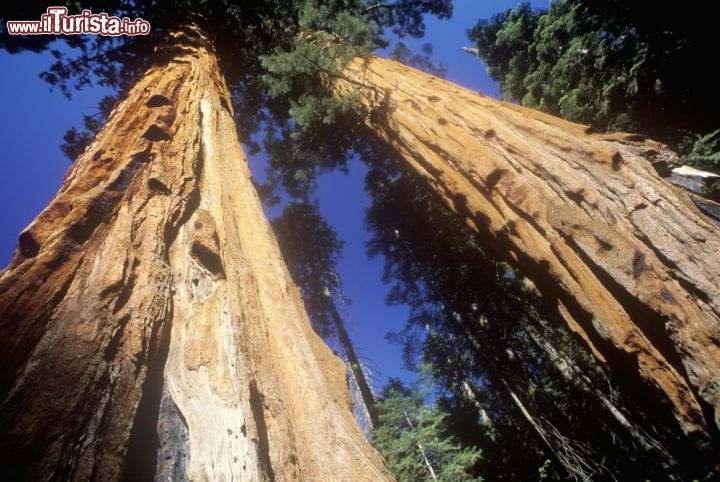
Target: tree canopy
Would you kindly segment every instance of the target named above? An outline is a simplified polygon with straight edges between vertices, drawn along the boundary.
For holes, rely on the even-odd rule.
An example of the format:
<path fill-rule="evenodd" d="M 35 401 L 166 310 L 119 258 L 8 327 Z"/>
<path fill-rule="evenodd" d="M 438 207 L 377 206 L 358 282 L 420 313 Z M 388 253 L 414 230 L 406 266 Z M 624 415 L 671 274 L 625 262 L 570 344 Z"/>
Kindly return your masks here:
<path fill-rule="evenodd" d="M 645 1 L 636 2 L 579 0 L 561 0 L 550 3 L 548 10 L 533 10 L 528 2 L 479 22 L 468 32 L 489 72 L 498 83 L 505 98 L 578 122 L 589 124 L 602 131 L 623 130 L 637 132 L 676 146 L 687 133 L 707 134 L 719 127 L 720 97 L 706 69 L 709 46 L 714 45 L 712 19 L 717 18 L 718 8 L 714 2 L 692 1 L 676 8 Z"/>

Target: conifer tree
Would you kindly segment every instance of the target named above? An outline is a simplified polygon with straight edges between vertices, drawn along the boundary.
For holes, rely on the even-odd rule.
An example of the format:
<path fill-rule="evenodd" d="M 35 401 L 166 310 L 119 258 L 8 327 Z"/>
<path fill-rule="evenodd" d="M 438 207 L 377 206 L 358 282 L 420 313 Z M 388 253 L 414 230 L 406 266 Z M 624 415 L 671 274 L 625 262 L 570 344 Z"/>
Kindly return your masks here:
<path fill-rule="evenodd" d="M 585 0 L 562 0 L 551 2 L 547 10 L 533 10 L 528 2 L 497 14 L 488 20 L 482 19 L 468 32 L 490 74 L 498 83 L 504 98 L 577 122 L 589 124 L 602 131 L 629 131 L 639 133 L 674 146 L 688 133 L 708 133 L 718 128 L 720 99 L 703 69 L 705 50 L 713 41 L 711 24 L 718 11 L 716 4 L 693 0 L 680 9 L 660 9 L 648 16 L 648 2 L 596 2 Z"/>
<path fill-rule="evenodd" d="M 385 458 L 388 469 L 398 482 L 423 481 L 438 481 L 457 482 L 467 480 L 480 480 L 473 472 L 474 466 L 481 456 L 481 451 L 477 448 L 463 447 L 453 435 L 448 433 L 445 424 L 447 416 L 438 406 L 426 403 L 423 399 L 423 394 L 418 388 L 408 389 L 397 379 L 390 381 L 383 391 L 378 407 L 380 420 L 379 426 L 373 433 L 374 444 Z"/>

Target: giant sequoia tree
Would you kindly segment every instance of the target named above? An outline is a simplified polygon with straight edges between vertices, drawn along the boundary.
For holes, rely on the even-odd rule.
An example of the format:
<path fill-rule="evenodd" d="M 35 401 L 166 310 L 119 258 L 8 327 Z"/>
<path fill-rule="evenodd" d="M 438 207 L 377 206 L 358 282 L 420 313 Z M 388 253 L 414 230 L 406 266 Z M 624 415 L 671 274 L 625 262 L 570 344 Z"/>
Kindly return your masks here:
<path fill-rule="evenodd" d="M 619 375 L 637 377 L 669 407 L 683 433 L 708 439 L 720 424 L 720 397 L 717 375 L 720 364 L 720 347 L 716 340 L 720 322 L 720 293 L 718 287 L 720 238 L 716 227 L 694 207 L 688 198 L 658 176 L 651 162 L 674 156 L 665 146 L 626 134 L 601 135 L 588 128 L 512 104 L 494 100 L 389 60 L 375 57 L 366 62 L 352 62 L 333 84 L 338 95 L 365 87 L 366 123 L 398 153 L 410 169 L 429 183 L 444 202 L 475 230 L 484 248 L 516 266 L 535 283 L 547 301 L 594 352 L 596 357 Z"/>
<path fill-rule="evenodd" d="M 375 134 L 386 141 L 476 233 L 488 250 L 516 265 L 536 283 L 547 302 L 612 370 L 634 369 L 630 375 L 643 381 L 676 418 L 681 431 L 707 440 L 717 429 L 719 353 L 718 234 L 685 199 L 656 176 L 648 160 L 670 155 L 663 146 L 622 136 L 596 136 L 583 127 L 515 106 L 493 101 L 393 62 L 367 56 L 383 24 L 410 34 L 423 31 L 418 11 L 449 12 L 448 1 L 404 1 L 383 3 L 354 1 L 317 2 L 270 1 L 239 4 L 228 2 L 107 2 L 106 9 L 143 16 L 155 26 L 152 36 L 120 45 L 87 42 L 79 59 L 58 62 L 45 77 L 58 85 L 85 84 L 88 70 L 126 93 L 104 128 L 73 167 L 54 201 L 21 235 L 15 256 L 0 280 L 2 452 L 13 475 L 46 478 L 111 480 L 157 473 L 178 478 L 219 479 L 232 474 L 248 480 L 384 480 L 387 476 L 350 416 L 342 366 L 312 333 L 255 197 L 235 134 L 236 122 L 245 134 L 255 119 L 277 126 L 267 144 L 298 189 L 343 149 L 331 143 L 312 145 L 325 132 L 352 138 L 351 123 L 335 124 L 361 112 Z M 3 42 L 7 48 L 44 48 L 44 38 Z M 39 18 L 40 10 L 2 14 L 3 19 Z M 238 88 L 229 93 L 218 66 L 218 58 Z M 298 84 L 288 75 L 293 69 L 308 83 Z M 190 21 L 185 29 L 172 29 L 179 20 Z M 135 80 L 120 74 L 146 72 Z M 200 9 L 209 23 L 192 15 Z M 266 84 L 257 83 L 266 68 Z"/>
<path fill-rule="evenodd" d="M 106 126 L 72 168 L 56 198 L 21 235 L 18 250 L 2 278 L 2 447 L 4 471 L 17 479 L 115 480 L 124 477 L 137 480 L 157 472 L 178 479 L 225 480 L 235 476 L 245 480 L 329 480 L 335 478 L 377 480 L 387 479 L 380 460 L 365 441 L 350 413 L 343 366 L 311 330 L 298 293 L 291 281 L 254 192 L 243 153 L 237 139 L 229 95 L 215 61 L 213 45 L 198 22 L 170 32 L 151 66 L 114 110 Z"/>

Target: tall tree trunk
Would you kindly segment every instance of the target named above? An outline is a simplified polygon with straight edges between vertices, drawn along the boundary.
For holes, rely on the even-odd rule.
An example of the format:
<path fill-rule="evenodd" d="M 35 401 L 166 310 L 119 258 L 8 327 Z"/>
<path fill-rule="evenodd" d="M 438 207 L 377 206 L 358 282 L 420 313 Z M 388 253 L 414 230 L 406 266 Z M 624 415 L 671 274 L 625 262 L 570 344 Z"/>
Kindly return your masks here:
<path fill-rule="evenodd" d="M 352 416 L 344 366 L 313 332 L 258 201 L 234 125 L 229 95 L 210 41 L 198 26 L 190 26 L 173 31 L 153 64 L 111 116 L 106 126 L 68 173 L 58 195 L 20 237 L 18 250 L 0 279 L 0 443 L 4 479 L 13 480 L 146 480 L 154 477 L 179 480 L 388 480 L 379 455 L 368 445 Z"/>
<path fill-rule="evenodd" d="M 587 343 L 597 358 L 621 378 L 640 377 L 653 392 L 659 404 L 670 407 L 683 432 L 705 438 L 720 425 L 720 242 L 718 230 L 701 215 L 685 195 L 658 177 L 651 163 L 673 155 L 666 147 L 651 141 L 641 141 L 628 134 L 598 135 L 585 127 L 509 103 L 497 101 L 390 60 L 374 57 L 367 63 L 356 60 L 334 84 L 338 96 L 357 91 L 359 85 L 365 86 L 366 123 L 391 145 L 415 172 L 426 179 L 448 206 L 466 219 L 486 249 L 515 265 L 538 286 L 544 298 Z"/>

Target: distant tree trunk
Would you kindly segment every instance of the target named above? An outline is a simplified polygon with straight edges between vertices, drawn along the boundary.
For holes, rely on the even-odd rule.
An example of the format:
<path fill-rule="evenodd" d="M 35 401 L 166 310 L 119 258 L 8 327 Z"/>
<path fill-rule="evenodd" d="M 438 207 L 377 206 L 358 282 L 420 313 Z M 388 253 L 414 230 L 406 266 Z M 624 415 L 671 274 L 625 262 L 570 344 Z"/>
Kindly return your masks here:
<path fill-rule="evenodd" d="M 0 277 L 0 445 L 3 477 L 8 480 L 168 480 L 389 480 L 379 455 L 368 445 L 352 416 L 343 365 L 314 333 L 264 217 L 236 133 L 230 99 L 210 41 L 198 26 L 190 26 L 172 31 L 154 63 L 114 111 L 102 132 L 69 171 L 56 198 L 22 234 L 13 260 Z"/>
<path fill-rule="evenodd" d="M 650 163 L 674 156 L 666 147 L 625 134 L 605 135 L 536 111 L 489 98 L 390 60 L 374 57 L 366 64 L 356 60 L 334 84 L 339 96 L 365 86 L 366 123 L 398 152 L 412 170 L 424 178 L 450 208 L 465 218 L 487 250 L 512 263 L 535 283 L 545 300 L 589 346 L 595 355 L 631 388 L 638 376 L 650 388 L 659 406 L 669 406 L 683 432 L 705 438 L 720 425 L 720 242 L 717 228 L 710 224 L 683 194 L 659 177 Z"/>
<path fill-rule="evenodd" d="M 602 467 L 586 456 L 583 446 L 572 440 L 566 439 L 556 431 L 552 432 L 541 424 L 528 410 L 506 380 L 503 377 L 502 382 L 509 396 L 517 408 L 536 434 L 573 480 L 590 482 L 602 474 Z"/>
<path fill-rule="evenodd" d="M 360 393 L 360 397 L 368 424 L 367 431 L 370 432 L 378 426 L 379 420 L 374 397 L 354 347 L 342 319 L 339 314 L 335 303 L 331 301 L 331 310 L 334 330 L 338 337 L 348 364 L 351 375 L 357 386 Z"/>
<path fill-rule="evenodd" d="M 420 453 L 424 463 L 433 481 L 438 481 L 437 476 L 434 469 L 427 456 L 427 453 L 422 444 L 418 441 L 417 446 L 418 450 Z M 407 412 L 408 411 L 403 411 L 403 416 L 411 431 L 415 431 L 415 428 Z"/>

